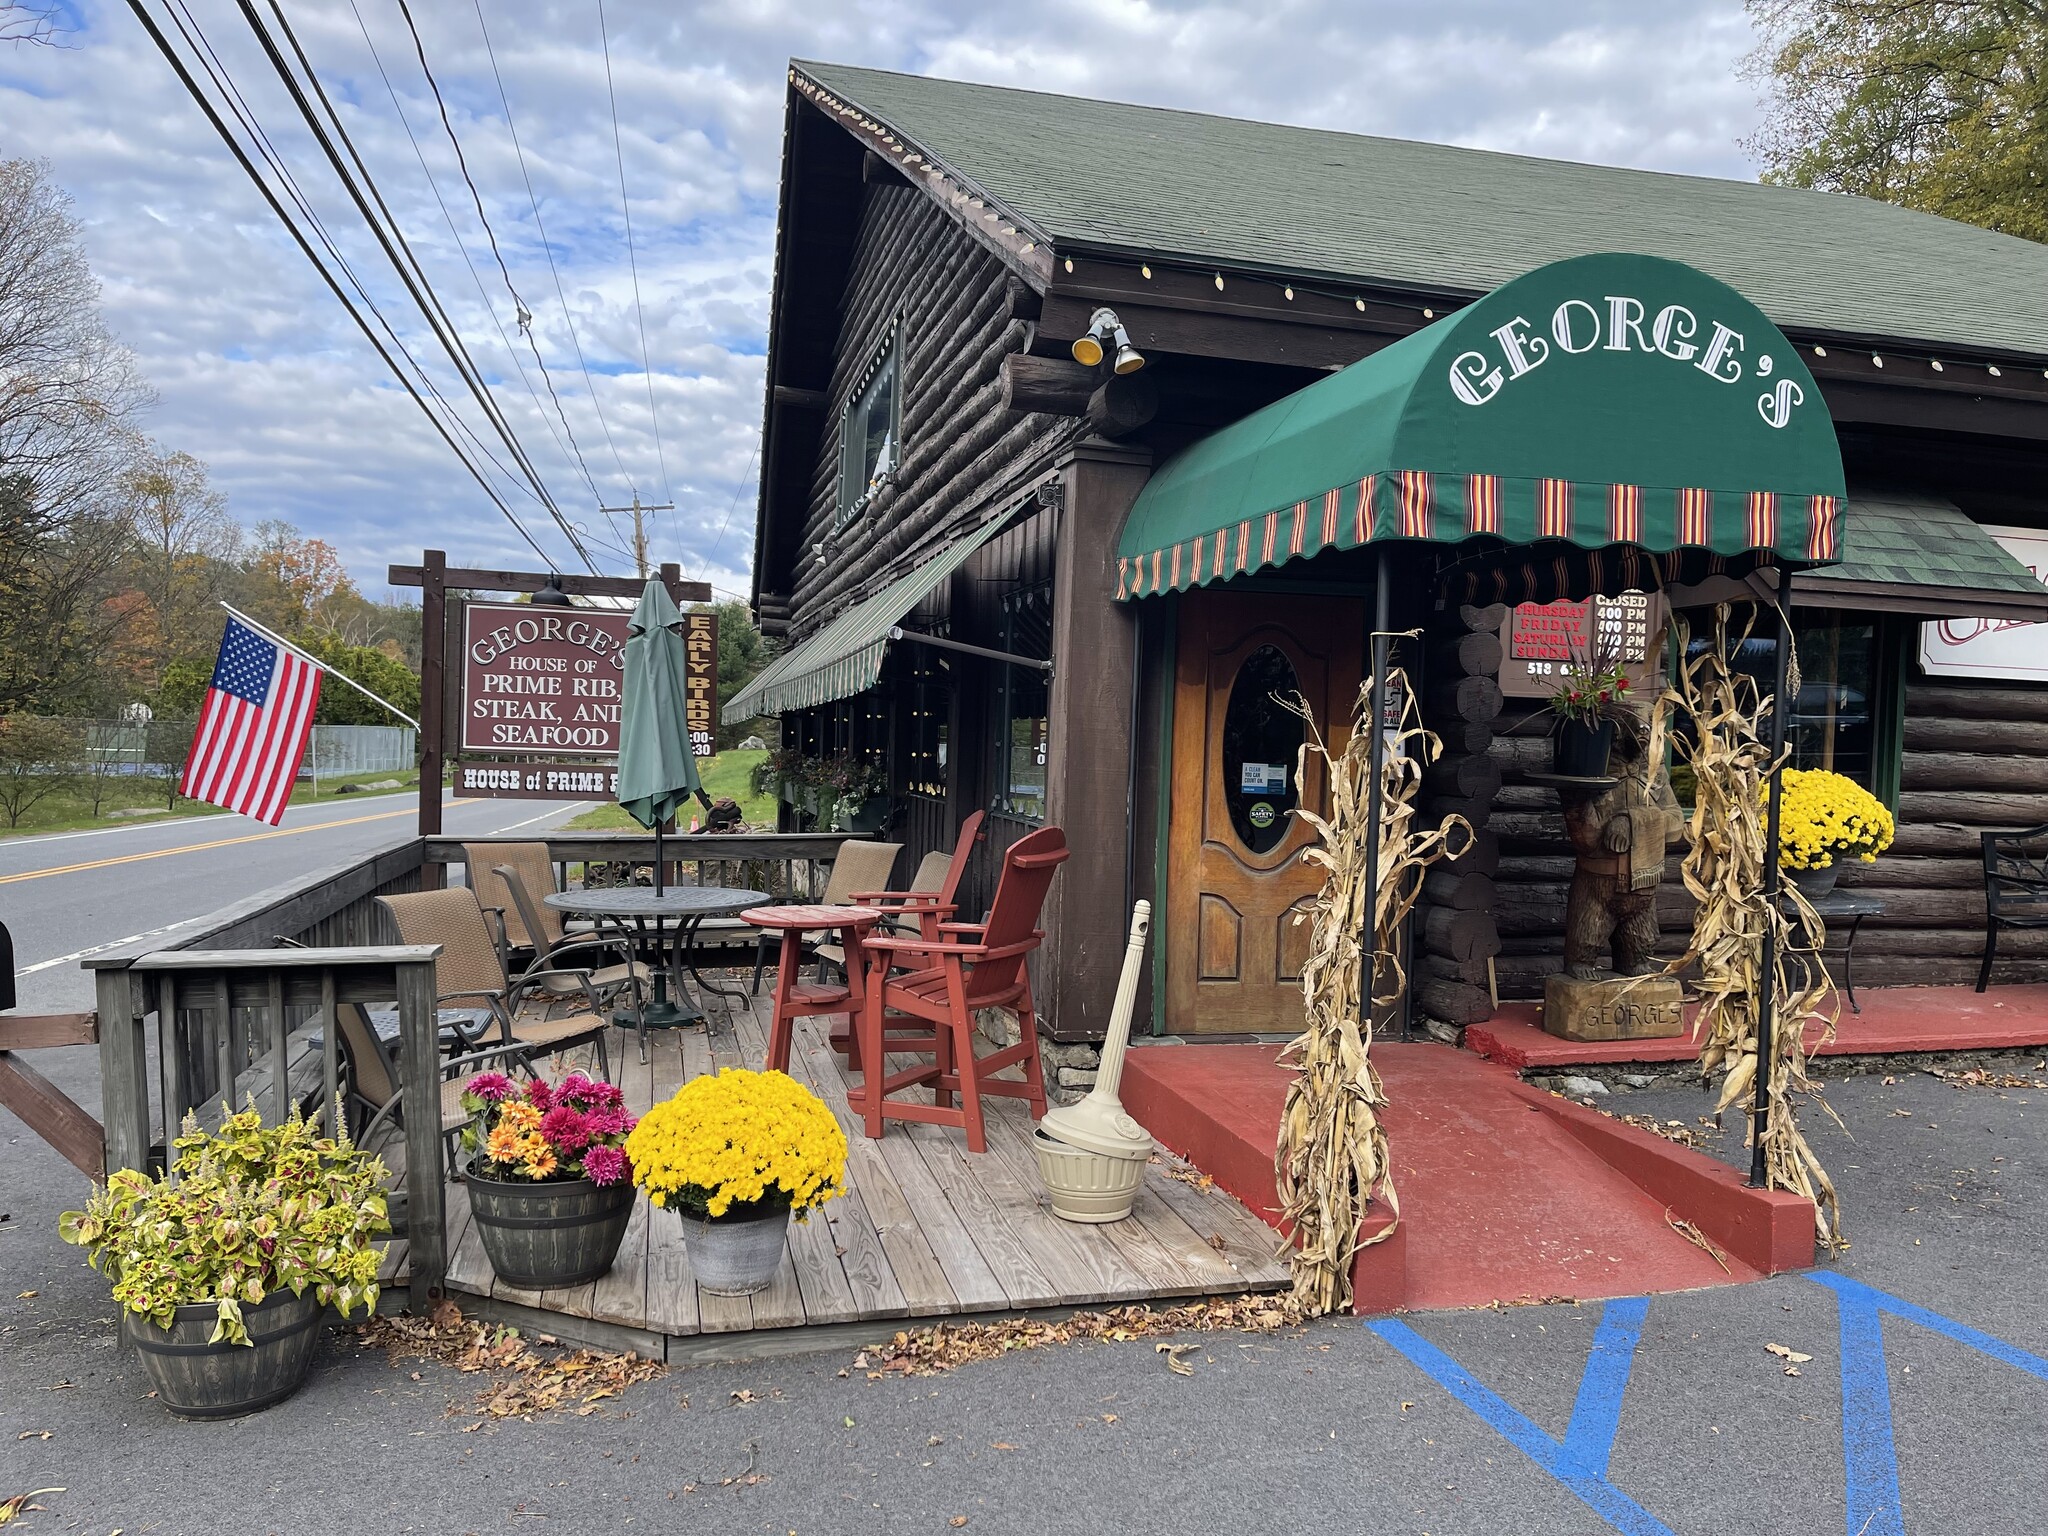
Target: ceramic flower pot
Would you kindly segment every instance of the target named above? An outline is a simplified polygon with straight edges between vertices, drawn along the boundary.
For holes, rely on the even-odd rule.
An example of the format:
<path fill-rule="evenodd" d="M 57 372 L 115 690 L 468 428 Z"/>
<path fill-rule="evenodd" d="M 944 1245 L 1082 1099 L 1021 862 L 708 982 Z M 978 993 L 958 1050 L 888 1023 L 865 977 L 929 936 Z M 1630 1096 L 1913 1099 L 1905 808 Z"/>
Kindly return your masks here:
<path fill-rule="evenodd" d="M 678 1211 L 692 1272 L 700 1288 L 713 1294 L 727 1296 L 749 1295 L 766 1288 L 776 1275 L 786 1243 L 790 1214 L 786 1209 L 763 1215 L 733 1216 L 700 1219 Z"/>
<path fill-rule="evenodd" d="M 161 1405 L 178 1418 L 205 1420 L 245 1416 L 285 1399 L 298 1389 L 308 1373 L 317 1343 L 322 1309 L 311 1286 L 301 1296 L 284 1289 L 270 1293 L 260 1305 L 243 1307 L 243 1318 L 251 1343 L 208 1342 L 219 1317 L 214 1303 L 178 1306 L 169 1329 L 123 1309 L 120 1335 L 135 1347 Z"/>
<path fill-rule="evenodd" d="M 628 1180 L 602 1187 L 587 1180 L 499 1181 L 471 1171 L 464 1173 L 473 1218 L 481 1243 L 497 1277 L 509 1285 L 530 1289 L 560 1288 L 591 1282 L 610 1270 L 623 1239 L 637 1190 Z"/>
<path fill-rule="evenodd" d="M 1567 720 L 1559 720 L 1554 739 L 1553 771 L 1562 776 L 1594 778 L 1607 776 L 1616 723 L 1612 719 L 1590 724 Z"/>
<path fill-rule="evenodd" d="M 1819 869 L 1790 869 L 1783 871 L 1809 900 L 1826 895 L 1834 889 L 1840 872 L 1840 864 L 1839 860 Z"/>

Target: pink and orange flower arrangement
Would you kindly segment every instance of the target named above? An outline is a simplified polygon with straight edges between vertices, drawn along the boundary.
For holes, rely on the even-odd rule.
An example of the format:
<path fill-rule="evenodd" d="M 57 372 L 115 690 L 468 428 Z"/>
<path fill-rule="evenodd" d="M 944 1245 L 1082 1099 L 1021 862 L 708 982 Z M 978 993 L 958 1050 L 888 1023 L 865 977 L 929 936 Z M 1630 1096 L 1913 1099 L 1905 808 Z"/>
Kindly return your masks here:
<path fill-rule="evenodd" d="M 537 1077 L 521 1086 L 501 1072 L 485 1072 L 468 1079 L 460 1101 L 472 1118 L 462 1133 L 462 1146 L 474 1155 L 479 1176 L 500 1180 L 563 1181 L 583 1178 L 602 1187 L 630 1180 L 632 1169 L 623 1145 L 638 1121 L 625 1109 L 620 1088 L 576 1071 L 554 1086 Z"/>

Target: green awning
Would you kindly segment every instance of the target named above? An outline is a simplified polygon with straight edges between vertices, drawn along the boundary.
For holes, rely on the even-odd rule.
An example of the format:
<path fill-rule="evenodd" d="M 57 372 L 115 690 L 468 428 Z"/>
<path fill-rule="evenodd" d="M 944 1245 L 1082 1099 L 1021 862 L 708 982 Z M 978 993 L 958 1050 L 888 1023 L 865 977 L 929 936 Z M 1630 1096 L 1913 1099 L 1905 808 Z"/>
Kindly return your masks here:
<path fill-rule="evenodd" d="M 772 663 L 725 706 L 724 715 L 736 720 L 806 708 L 848 698 L 876 685 L 893 629 L 959 568 L 1010 519 L 1007 511 L 969 532 L 887 588 L 855 605 Z"/>
<path fill-rule="evenodd" d="M 1973 617 L 2031 622 L 2048 621 L 2048 590 L 2029 568 L 1950 501 L 1908 493 L 1851 491 L 1847 500 L 1847 527 L 1838 564 L 1794 576 L 1790 593 L 1795 606 L 1864 609 L 1930 617 Z"/>
<path fill-rule="evenodd" d="M 1470 306 L 1194 444 L 1155 473 L 1129 513 L 1119 546 L 1119 597 L 1127 599 L 1214 582 L 1322 553 L 1391 539 L 1469 546 L 1473 593 L 1504 596 L 1587 580 L 1588 551 L 1595 583 L 1649 585 L 1770 564 L 1804 567 L 1835 559 L 1844 491 L 1839 450 L 1825 402 L 1794 346 L 1740 293 L 1681 263 L 1641 255 L 1603 254 L 1555 262 L 1508 283 Z"/>

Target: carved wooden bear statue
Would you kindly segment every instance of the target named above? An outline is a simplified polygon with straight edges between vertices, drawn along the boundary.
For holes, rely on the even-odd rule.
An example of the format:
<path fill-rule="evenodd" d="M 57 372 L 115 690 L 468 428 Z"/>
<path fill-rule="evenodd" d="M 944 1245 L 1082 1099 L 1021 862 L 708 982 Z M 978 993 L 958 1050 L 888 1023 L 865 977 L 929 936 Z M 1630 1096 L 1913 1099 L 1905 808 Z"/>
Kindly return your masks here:
<path fill-rule="evenodd" d="M 1564 952 L 1566 974 L 1578 980 L 1595 980 L 1607 974 L 1634 976 L 1655 974 L 1664 968 L 1653 956 L 1659 933 L 1655 904 L 1667 847 L 1683 832 L 1684 818 L 1661 763 L 1645 764 L 1645 736 L 1624 723 L 1616 733 L 1611 771 L 1621 782 L 1603 792 L 1564 796 L 1564 825 L 1578 859 L 1567 899 Z M 1611 946 L 1613 966 L 1610 973 L 1600 964 Z"/>

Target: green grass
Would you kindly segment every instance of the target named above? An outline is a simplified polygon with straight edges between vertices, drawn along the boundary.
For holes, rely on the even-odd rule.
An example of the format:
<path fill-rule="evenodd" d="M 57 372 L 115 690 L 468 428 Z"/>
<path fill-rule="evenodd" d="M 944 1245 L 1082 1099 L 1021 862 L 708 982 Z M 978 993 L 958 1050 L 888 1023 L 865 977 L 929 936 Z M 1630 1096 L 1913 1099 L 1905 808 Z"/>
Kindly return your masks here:
<path fill-rule="evenodd" d="M 750 777 L 755 766 L 767 756 L 766 751 L 733 749 L 699 764 L 705 789 L 714 800 L 728 796 L 739 803 L 744 820 L 750 825 L 773 824 L 776 818 L 776 801 L 772 796 L 754 794 Z M 584 813 L 567 823 L 564 830 L 626 831 L 646 831 L 617 804 L 608 804 Z M 686 827 L 690 813 L 685 811 L 681 819 Z"/>
<path fill-rule="evenodd" d="M 98 816 L 94 816 L 89 796 L 73 785 L 63 786 L 25 811 L 17 827 L 4 826 L 4 813 L 0 813 L 0 837 L 98 828 L 105 826 L 138 825 L 190 816 L 228 814 L 220 808 L 177 796 L 168 803 L 157 781 L 122 776 L 108 780 Z M 340 798 L 353 798 L 355 791 L 343 795 L 343 786 L 396 780 L 404 787 L 417 787 L 416 770 L 389 770 L 384 772 L 322 779 L 317 797 L 308 780 L 301 780 L 294 788 L 290 804 L 324 803 Z M 149 808 L 158 815 L 110 817 L 108 811 Z"/>

